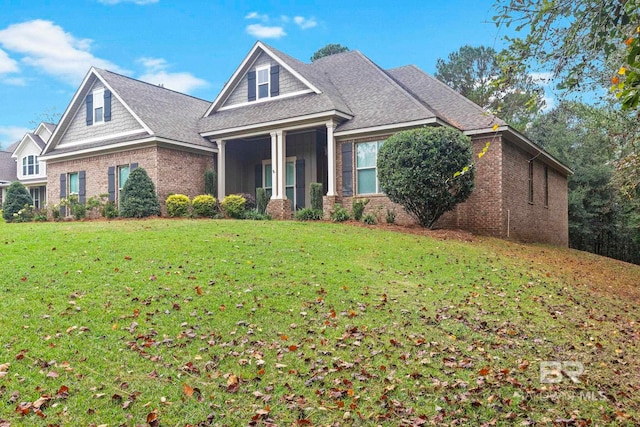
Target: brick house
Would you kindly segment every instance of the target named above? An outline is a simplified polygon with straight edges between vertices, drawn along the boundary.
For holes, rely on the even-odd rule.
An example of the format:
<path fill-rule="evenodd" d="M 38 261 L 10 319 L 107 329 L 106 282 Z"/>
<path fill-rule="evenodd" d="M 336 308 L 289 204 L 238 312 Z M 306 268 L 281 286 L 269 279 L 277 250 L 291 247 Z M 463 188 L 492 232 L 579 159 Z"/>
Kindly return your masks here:
<path fill-rule="evenodd" d="M 47 163 L 48 200 L 51 204 L 74 192 L 81 198 L 106 193 L 114 202 L 131 168 L 144 167 L 154 181 L 161 202 L 172 192 L 194 196 L 204 191 L 204 170 L 214 167 L 218 173 L 218 197 L 234 193 L 255 193 L 257 187 L 265 187 L 272 198 L 267 209 L 276 218 L 290 218 L 292 210 L 309 206 L 309 183 L 322 182 L 325 191 L 324 206 L 328 212 L 337 202 L 348 208 L 357 198 L 369 198 L 368 210 L 383 217 L 386 209 L 395 209 L 399 223 L 410 223 L 414 220 L 379 191 L 375 162 L 378 148 L 387 137 L 400 130 L 424 126 L 453 126 L 471 137 L 476 151 L 491 141 L 489 152 L 477 163 L 476 189 L 470 199 L 440 219 L 438 226 L 462 228 L 479 234 L 564 245 L 568 244 L 567 177 L 571 171 L 516 130 L 414 66 L 384 70 L 356 50 L 328 56 L 308 65 L 257 41 L 212 103 L 92 67 L 83 81 L 42 153 Z"/>

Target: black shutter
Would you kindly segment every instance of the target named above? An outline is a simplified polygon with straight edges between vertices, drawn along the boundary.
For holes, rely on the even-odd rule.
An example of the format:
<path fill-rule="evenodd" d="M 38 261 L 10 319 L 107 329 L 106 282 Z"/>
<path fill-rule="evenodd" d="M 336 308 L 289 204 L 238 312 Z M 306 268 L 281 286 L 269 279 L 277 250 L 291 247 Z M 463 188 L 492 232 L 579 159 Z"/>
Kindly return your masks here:
<path fill-rule="evenodd" d="M 130 172 L 131 172 L 137 168 L 138 168 L 138 163 L 131 163 L 130 166 Z"/>
<path fill-rule="evenodd" d="M 115 202 L 116 189 L 115 186 L 115 167 L 112 166 L 108 168 L 108 197 L 109 201 L 114 202 Z"/>
<path fill-rule="evenodd" d="M 254 168 L 255 173 L 254 184 L 255 182 L 256 194 L 256 198 L 257 196 L 257 188 L 261 188 L 265 185 L 263 185 L 263 180 L 262 173 L 263 169 L 262 164 L 256 164 Z"/>
<path fill-rule="evenodd" d="M 111 121 L 111 114 L 112 110 L 111 105 L 111 93 L 109 90 L 105 90 L 104 93 L 104 122 Z"/>
<path fill-rule="evenodd" d="M 351 143 L 345 143 L 341 145 L 342 159 L 342 197 L 348 197 L 353 196 L 353 147 Z"/>
<path fill-rule="evenodd" d="M 249 71 L 247 75 L 248 77 L 248 101 L 255 101 L 256 99 L 256 72 L 254 69 L 253 71 Z"/>
<path fill-rule="evenodd" d="M 79 203 L 85 203 L 86 199 L 86 171 L 79 171 L 78 176 L 79 186 L 79 190 L 78 199 Z"/>
<path fill-rule="evenodd" d="M 60 174 L 60 199 L 66 198 L 66 182 L 67 182 L 66 178 L 66 174 Z M 62 217 L 66 216 L 66 208 L 64 207 L 60 207 L 60 212 Z"/>
<path fill-rule="evenodd" d="M 296 204 L 295 209 L 301 209 L 305 207 L 305 159 L 297 159 L 295 165 L 295 175 L 296 183 L 295 190 Z"/>
<path fill-rule="evenodd" d="M 276 64 L 271 66 L 270 75 L 270 97 L 274 97 L 279 95 L 279 65 Z"/>
<path fill-rule="evenodd" d="M 93 123 L 93 96 L 94 95 L 90 94 L 86 96 L 86 122 L 87 126 L 92 125 Z"/>

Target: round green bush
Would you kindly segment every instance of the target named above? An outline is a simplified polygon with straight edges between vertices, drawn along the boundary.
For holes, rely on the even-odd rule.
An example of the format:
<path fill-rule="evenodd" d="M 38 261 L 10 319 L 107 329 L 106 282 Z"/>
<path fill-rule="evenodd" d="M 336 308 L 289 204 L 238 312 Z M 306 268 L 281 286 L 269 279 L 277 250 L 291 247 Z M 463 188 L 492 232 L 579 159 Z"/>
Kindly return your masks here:
<path fill-rule="evenodd" d="M 198 217 L 204 217 L 211 218 L 215 216 L 217 208 L 217 201 L 213 196 L 209 194 L 201 195 L 195 197 L 192 202 L 192 206 L 193 214 Z"/>
<path fill-rule="evenodd" d="M 181 194 L 173 194 L 168 196 L 165 202 L 167 212 L 170 217 L 186 217 L 189 213 L 189 209 L 191 205 L 191 202 L 188 196 Z"/>
<path fill-rule="evenodd" d="M 27 206 L 33 205 L 32 197 L 26 187 L 21 183 L 17 181 L 13 181 L 6 190 L 6 197 L 3 205 L 2 206 L 2 215 L 6 222 L 20 221 L 19 217 L 13 214 L 17 214 Z"/>
<path fill-rule="evenodd" d="M 243 217 L 243 214 L 245 209 L 246 199 L 239 195 L 227 195 L 221 203 L 221 208 L 225 215 L 231 218 L 239 219 Z"/>
<path fill-rule="evenodd" d="M 382 191 L 394 202 L 401 205 L 418 220 L 419 224 L 424 227 L 432 227 L 440 216 L 468 198 L 473 190 L 474 184 L 473 155 L 471 140 L 459 131 L 448 127 L 426 127 L 396 133 L 385 141 L 378 153 L 377 166 L 378 177 Z"/>

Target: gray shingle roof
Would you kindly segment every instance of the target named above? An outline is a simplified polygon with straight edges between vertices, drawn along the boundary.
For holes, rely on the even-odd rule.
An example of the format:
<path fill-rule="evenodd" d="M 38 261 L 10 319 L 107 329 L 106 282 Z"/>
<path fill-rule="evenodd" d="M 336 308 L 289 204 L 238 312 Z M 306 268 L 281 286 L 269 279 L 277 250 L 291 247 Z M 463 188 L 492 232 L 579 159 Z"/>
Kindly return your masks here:
<path fill-rule="evenodd" d="M 106 70 L 96 69 L 97 72 L 152 131 L 156 136 L 182 142 L 208 147 L 213 146 L 210 142 L 199 135 L 198 122 L 210 104 L 210 102 L 164 88 L 127 77 Z"/>
<path fill-rule="evenodd" d="M 11 144 L 5 151 L 0 151 L 0 181 L 6 181 L 11 182 L 17 180 L 17 167 L 15 159 L 11 157 L 16 147 L 18 146 L 19 142 Z"/>
<path fill-rule="evenodd" d="M 32 132 L 29 132 L 27 133 L 30 137 L 42 151 L 46 145 L 46 142 L 38 135 Z"/>
<path fill-rule="evenodd" d="M 439 117 L 461 130 L 465 131 L 491 128 L 494 124 L 507 125 L 504 121 L 489 113 L 445 84 L 424 72 L 414 65 L 410 65 L 389 70 L 387 72 L 393 78 L 405 89 L 425 105 L 437 112 Z"/>

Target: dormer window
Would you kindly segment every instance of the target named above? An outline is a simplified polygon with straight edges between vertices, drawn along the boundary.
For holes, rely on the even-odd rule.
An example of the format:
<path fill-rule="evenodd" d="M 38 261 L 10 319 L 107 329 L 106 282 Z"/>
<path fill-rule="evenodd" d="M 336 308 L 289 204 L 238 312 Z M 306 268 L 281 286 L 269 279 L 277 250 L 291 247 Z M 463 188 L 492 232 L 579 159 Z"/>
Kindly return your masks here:
<path fill-rule="evenodd" d="M 22 158 L 23 176 L 38 175 L 39 173 L 39 163 L 38 156 L 33 155 L 29 155 Z"/>
<path fill-rule="evenodd" d="M 96 89 L 86 97 L 86 123 L 88 126 L 107 122 L 111 120 L 111 91 L 104 89 Z"/>
<path fill-rule="evenodd" d="M 247 100 L 250 102 L 277 96 L 279 95 L 279 65 L 274 65 L 257 67 L 253 70 L 249 71 L 247 75 L 248 91 L 248 95 Z"/>

